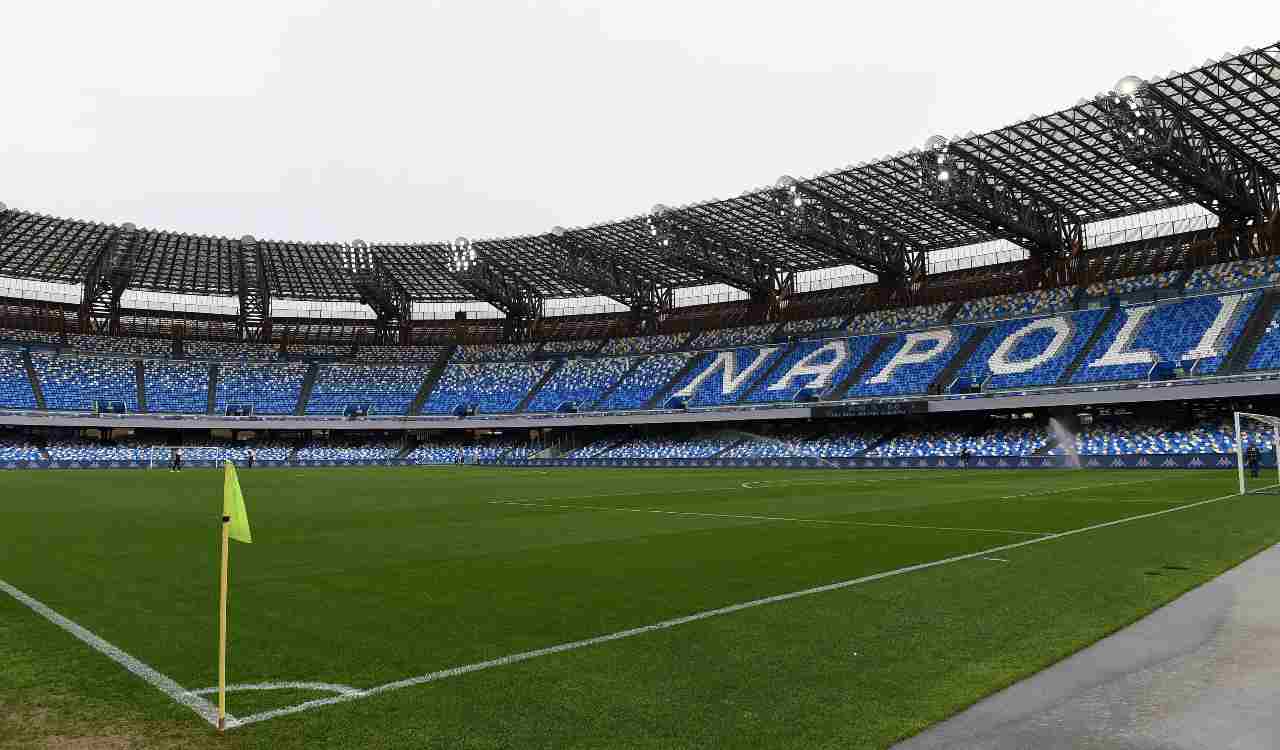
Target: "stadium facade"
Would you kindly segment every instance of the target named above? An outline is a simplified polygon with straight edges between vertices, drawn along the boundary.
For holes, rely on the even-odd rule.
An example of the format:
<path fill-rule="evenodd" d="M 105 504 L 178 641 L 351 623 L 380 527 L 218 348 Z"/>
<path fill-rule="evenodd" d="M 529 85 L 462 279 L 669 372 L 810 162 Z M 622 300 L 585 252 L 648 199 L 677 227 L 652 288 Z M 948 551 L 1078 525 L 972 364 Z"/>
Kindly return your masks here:
<path fill-rule="evenodd" d="M 0 207 L 0 276 L 76 288 L 78 303 L 13 294 L 0 301 L 0 458 L 15 467 L 81 461 L 154 462 L 179 442 L 210 458 L 242 455 L 249 434 L 267 461 L 746 462 L 945 464 L 960 455 L 1056 466 L 1067 456 L 1154 456 L 1179 465 L 1207 465 L 1230 450 L 1221 416 L 1240 403 L 1265 412 L 1280 393 L 1280 201 L 1280 44 L 1150 80 L 1129 77 L 1068 109 L 984 134 L 933 138 L 921 149 L 744 194 L 609 223 L 504 239 L 415 244 L 297 243 L 211 237 L 53 218 Z M 137 291 L 218 298 L 235 312 L 156 309 L 125 304 Z M 362 318 L 280 315 L 290 300 L 360 305 Z M 484 303 L 495 317 L 437 320 L 415 314 L 422 304 Z M 550 315 L 551 302 L 578 297 L 607 297 L 621 313 Z M 734 290 L 735 302 L 682 306 L 680 290 L 715 284 Z M 854 268 L 862 282 L 805 291 L 800 279 L 837 268 Z M 995 243 L 1009 252 L 959 270 L 938 262 Z M 1049 429 L 1050 419 L 1069 428 L 1070 438 Z"/>

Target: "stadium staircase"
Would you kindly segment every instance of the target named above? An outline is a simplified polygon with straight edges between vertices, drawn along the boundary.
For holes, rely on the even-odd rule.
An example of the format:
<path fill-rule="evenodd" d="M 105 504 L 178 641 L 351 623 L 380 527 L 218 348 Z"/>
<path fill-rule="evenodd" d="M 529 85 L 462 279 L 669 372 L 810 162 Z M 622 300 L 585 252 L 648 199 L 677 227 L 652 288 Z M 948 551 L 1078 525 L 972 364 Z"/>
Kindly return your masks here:
<path fill-rule="evenodd" d="M 405 459 L 418 445 L 412 440 L 406 440 L 395 456 L 394 459 Z"/>
<path fill-rule="evenodd" d="M 144 363 L 141 359 L 134 362 L 135 375 L 136 397 L 139 412 L 144 413 L 149 411 L 147 404 L 146 395 Z"/>
<path fill-rule="evenodd" d="M 731 444 L 713 454 L 710 458 L 720 458 L 730 451 L 745 443 L 751 442 L 755 439 L 748 436 L 739 437 Z"/>
<path fill-rule="evenodd" d="M 642 409 L 653 409 L 664 403 L 664 399 L 668 396 L 669 392 L 703 361 L 703 357 L 699 355 L 693 355 L 683 367 L 679 369 L 671 379 L 655 392 L 654 396 L 644 403 Z"/>
<path fill-rule="evenodd" d="M 457 348 L 457 344 L 451 344 L 440 356 L 428 372 L 420 386 L 415 397 L 407 413 L 412 416 L 420 415 L 422 409 L 434 388 L 448 365 L 450 360 Z"/>
<path fill-rule="evenodd" d="M 206 414 L 211 415 L 215 414 L 217 400 L 216 399 L 217 387 L 219 375 L 219 368 L 217 363 L 209 363 L 207 403 Z"/>
<path fill-rule="evenodd" d="M 783 346 L 771 362 L 761 374 L 757 376 L 734 403 L 739 405 L 748 403 L 748 398 L 755 394 L 759 388 L 772 381 L 773 376 L 798 344 L 793 342 Z"/>
<path fill-rule="evenodd" d="M 315 383 L 318 377 L 319 364 L 314 362 L 309 365 L 308 370 L 302 385 L 298 401 L 294 411 L 295 416 L 303 416 Z"/>
<path fill-rule="evenodd" d="M 1277 290 L 1268 288 L 1247 321 L 1241 333 L 1236 339 L 1231 349 L 1222 362 L 1217 374 L 1224 375 L 1233 375 L 1243 372 L 1262 338 L 1274 318 L 1277 304 Z"/>
<path fill-rule="evenodd" d="M 906 425 L 900 422 L 894 422 L 891 427 L 876 440 L 868 444 L 866 448 L 861 452 L 856 455 L 860 456 L 866 456 L 872 451 L 897 437 L 903 430 Z"/>
<path fill-rule="evenodd" d="M 1056 437 L 1050 436 L 1047 442 L 1042 446 L 1034 451 L 1031 455 L 1036 456 L 1046 456 L 1051 454 L 1054 449 L 1058 447 L 1059 441 Z"/>
<path fill-rule="evenodd" d="M 24 366 L 35 400 L 38 409 L 43 410 L 47 409 L 46 404 L 38 376 L 33 364 L 29 350 L 23 348 L 22 353 L 22 358 Z"/>
<path fill-rule="evenodd" d="M 1072 378 L 1077 371 L 1089 357 L 1097 343 L 1105 333 L 1117 315 L 1119 310 L 1118 305 L 1110 305 L 1084 345 L 1058 379 L 1056 385 L 1066 385 L 1070 383 Z"/>
<path fill-rule="evenodd" d="M 613 394 L 632 374 L 648 357 L 648 355 L 639 355 L 634 357 L 633 361 L 626 371 L 612 384 L 605 389 L 602 393 L 589 407 L 592 410 L 598 410 L 600 405 L 606 402 Z"/>
<path fill-rule="evenodd" d="M 852 387 L 858 383 L 863 376 L 874 364 L 895 339 L 894 335 L 888 335 L 880 337 L 867 353 L 863 359 L 850 373 L 845 379 L 832 388 L 824 400 L 839 400 L 844 398 Z"/>
<path fill-rule="evenodd" d="M 974 333 L 962 346 L 929 386 L 927 392 L 931 394 L 940 393 L 945 393 L 960 371 L 994 329 L 989 326 L 977 327 Z"/>
<path fill-rule="evenodd" d="M 526 395 L 517 405 L 513 412 L 522 414 L 541 389 L 565 364 L 567 359 L 561 358 L 552 361 L 551 365 L 547 367 L 543 374 Z"/>
<path fill-rule="evenodd" d="M 945 325 L 949 325 L 959 313 L 963 305 L 961 302 L 953 302 L 941 317 L 941 324 Z"/>

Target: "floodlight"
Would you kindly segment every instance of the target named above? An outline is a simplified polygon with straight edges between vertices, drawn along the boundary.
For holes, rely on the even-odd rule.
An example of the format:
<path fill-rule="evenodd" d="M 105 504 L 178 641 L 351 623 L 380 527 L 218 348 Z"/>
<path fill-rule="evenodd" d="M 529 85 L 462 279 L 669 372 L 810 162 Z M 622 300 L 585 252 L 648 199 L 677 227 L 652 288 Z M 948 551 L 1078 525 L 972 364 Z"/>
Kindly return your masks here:
<path fill-rule="evenodd" d="M 1147 84 L 1142 78 L 1130 75 L 1122 78 L 1116 83 L 1113 90 L 1119 95 L 1123 97 L 1133 97 L 1138 95 L 1146 88 Z"/>

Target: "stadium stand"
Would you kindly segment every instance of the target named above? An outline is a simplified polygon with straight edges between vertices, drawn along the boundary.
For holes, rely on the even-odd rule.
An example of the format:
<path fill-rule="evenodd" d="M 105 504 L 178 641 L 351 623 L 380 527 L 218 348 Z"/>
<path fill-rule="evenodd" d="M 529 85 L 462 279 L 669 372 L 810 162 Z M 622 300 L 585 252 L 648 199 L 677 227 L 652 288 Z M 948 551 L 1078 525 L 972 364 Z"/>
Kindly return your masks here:
<path fill-rule="evenodd" d="M 1022 317 L 1066 310 L 1070 308 L 1075 291 L 1070 288 L 1057 288 L 1057 289 L 993 296 L 968 301 L 962 304 L 952 322 L 967 322 L 1015 317 Z"/>
<path fill-rule="evenodd" d="M 349 407 L 368 405 L 372 414 L 402 415 L 406 413 L 426 375 L 427 367 L 415 365 L 363 365 L 334 364 L 320 366 L 306 406 L 306 414 L 344 414 Z"/>
<path fill-rule="evenodd" d="M 20 343 L 39 343 L 57 345 L 61 343 L 58 334 L 41 331 L 28 330 L 22 329 L 0 328 L 0 341 L 8 341 Z"/>
<path fill-rule="evenodd" d="M 689 406 L 714 406 L 734 403 L 746 393 L 757 377 L 764 373 L 781 352 L 781 346 L 742 347 L 728 351 L 710 352 L 700 355 L 698 363 L 674 385 L 669 395 L 687 397 Z"/>
<path fill-rule="evenodd" d="M 1280 269 L 1277 265 L 1277 258 L 1268 256 L 1242 261 L 1225 262 L 1194 269 L 1190 274 L 1184 287 L 1187 292 L 1224 291 L 1241 288 L 1273 285 L 1280 281 Z"/>
<path fill-rule="evenodd" d="M 12 349 L 0 348 L 0 407 L 23 409 L 33 409 L 37 406 L 33 392 L 20 351 Z"/>
<path fill-rule="evenodd" d="M 1176 428 L 1166 420 L 1138 420 L 1091 425 L 1076 436 L 1077 452 L 1082 455 L 1134 455 L 1208 453 L 1230 454 L 1235 452 L 1233 424 L 1226 420 L 1205 420 L 1186 428 Z M 1273 451 L 1272 437 L 1264 433 L 1259 436 L 1250 435 L 1249 443 L 1257 443 L 1262 450 Z M 1055 448 L 1054 453 L 1061 455 L 1062 448 Z"/>
<path fill-rule="evenodd" d="M 821 393 L 842 383 L 856 367 L 860 364 L 877 340 L 874 335 L 846 339 L 812 340 L 801 342 L 785 355 L 767 384 L 762 382 L 747 394 L 746 401 L 752 403 L 767 403 L 793 400 L 802 389 L 813 389 Z"/>
<path fill-rule="evenodd" d="M 1046 448 L 1050 439 L 1047 431 L 1040 427 L 1021 425 L 993 426 L 976 435 L 966 435 L 953 429 L 943 428 L 916 429 L 905 431 L 867 451 L 866 455 L 877 457 L 909 457 L 958 456 L 967 448 L 973 456 L 1030 456 Z"/>
<path fill-rule="evenodd" d="M 98 401 L 116 401 L 124 403 L 128 411 L 137 413 L 138 407 L 135 368 L 133 362 L 125 358 L 84 355 L 60 355 L 47 352 L 32 352 L 31 357 L 49 410 L 68 410 L 91 411 Z"/>
<path fill-rule="evenodd" d="M 207 409 L 209 381 L 209 367 L 207 363 L 175 360 L 146 360 L 144 364 L 147 410 L 151 412 L 204 413 Z"/>
<path fill-rule="evenodd" d="M 779 326 L 775 324 L 767 324 L 708 330 L 699 334 L 690 342 L 690 346 L 695 349 L 723 349 L 768 343 Z"/>
<path fill-rule="evenodd" d="M 543 353 L 558 354 L 592 353 L 604 343 L 601 339 L 580 339 L 578 340 L 570 340 L 548 341 L 544 343 L 541 350 Z"/>
<path fill-rule="evenodd" d="M 554 411 L 567 402 L 576 404 L 579 410 L 588 410 L 605 390 L 616 382 L 631 366 L 634 360 L 626 357 L 609 357 L 605 358 L 583 358 L 568 360 L 541 388 L 526 408 L 530 412 Z"/>
<path fill-rule="evenodd" d="M 885 396 L 924 393 L 974 332 L 974 326 L 956 327 L 896 335 L 892 344 L 879 356 L 859 382 L 849 389 L 849 396 Z"/>
<path fill-rule="evenodd" d="M 134 355 L 152 357 L 169 357 L 173 350 L 173 342 L 164 340 L 75 334 L 69 334 L 67 338 L 67 348 L 80 352 L 94 353 Z"/>
<path fill-rule="evenodd" d="M 655 354 L 646 358 L 629 374 L 625 376 L 612 393 L 594 408 L 600 410 L 620 410 L 639 409 L 688 363 L 691 355 L 683 353 Z"/>
<path fill-rule="evenodd" d="M 314 443 L 298 448 L 295 454 L 296 460 L 375 460 L 393 458 L 400 450 L 398 443 L 385 438 L 375 438 L 367 436 L 336 437 L 329 443 Z"/>
<path fill-rule="evenodd" d="M 1086 295 L 1091 296 L 1102 296 L 1128 294 L 1153 289 L 1163 289 L 1171 287 L 1184 273 L 1180 270 L 1170 270 L 1157 273 L 1124 277 L 1094 282 L 1086 286 Z"/>
<path fill-rule="evenodd" d="M 448 347 L 440 346 L 418 345 L 397 346 L 388 345 L 368 345 L 359 347 L 357 358 L 363 361 L 396 362 L 436 362 Z"/>
<path fill-rule="evenodd" d="M 652 437 L 636 438 L 598 455 L 601 458 L 641 459 L 682 459 L 709 458 L 733 445 L 737 440 L 724 437 Z"/>
<path fill-rule="evenodd" d="M 351 345 L 290 343 L 285 350 L 291 355 L 303 357 L 340 358 L 351 354 L 352 349 Z"/>
<path fill-rule="evenodd" d="M 254 412 L 261 414 L 290 414 L 296 409 L 303 381 L 310 367 L 305 363 L 295 362 L 278 364 L 226 363 L 219 365 L 219 374 L 216 389 L 216 413 L 223 413 L 228 406 L 246 404 L 252 405 Z"/>
<path fill-rule="evenodd" d="M 449 364 L 423 406 L 423 414 L 444 414 L 452 412 L 458 405 L 474 404 L 479 412 L 486 413 L 510 412 L 516 407 L 547 369 L 549 362 L 486 362 L 470 364 Z"/>
<path fill-rule="evenodd" d="M 1103 310 L 1087 310 L 1070 314 L 1033 319 L 1017 319 L 999 323 L 973 353 L 957 375 L 958 379 L 968 379 L 991 390 L 1056 384 L 1086 344 L 1105 314 Z"/>
<path fill-rule="evenodd" d="M 43 458 L 39 449 L 24 436 L 6 432 L 0 433 L 0 461 L 39 461 Z"/>
<path fill-rule="evenodd" d="M 1273 314 L 1272 320 L 1268 323 L 1262 336 L 1247 365 L 1247 370 L 1271 370 L 1280 369 L 1280 309 Z"/>
<path fill-rule="evenodd" d="M 689 333 L 676 333 L 672 334 L 617 338 L 608 340 L 600 351 L 601 355 L 627 355 L 668 352 L 679 350 L 684 346 L 689 337 Z"/>
<path fill-rule="evenodd" d="M 922 328 L 939 324 L 950 305 L 946 303 L 905 308 L 878 310 L 860 314 L 851 319 L 846 328 L 851 334 L 866 334 Z"/>
<path fill-rule="evenodd" d="M 272 361 L 278 358 L 278 353 L 273 346 L 265 344 L 253 344 L 207 341 L 186 341 L 183 347 L 185 356 L 193 359 L 214 360 Z"/>
<path fill-rule="evenodd" d="M 805 319 L 785 322 L 782 330 L 783 334 L 801 336 L 817 332 L 836 331 L 840 329 L 846 318 L 842 316 L 830 316 L 826 317 Z"/>
<path fill-rule="evenodd" d="M 1191 374 L 1208 375 L 1216 372 L 1231 344 L 1241 332 L 1250 313 L 1261 297 L 1258 292 L 1242 292 L 1235 294 L 1191 297 L 1152 305 L 1139 305 L 1123 308 L 1094 346 L 1088 362 L 1071 379 L 1075 383 L 1144 379 L 1160 362 L 1170 367 L 1184 365 Z M 1222 328 L 1204 350 L 1195 349 L 1220 315 L 1230 312 L 1229 317 L 1221 322 Z"/>
<path fill-rule="evenodd" d="M 493 345 L 462 345 L 456 348 L 449 362 L 455 363 L 468 362 L 506 362 L 527 359 L 538 347 L 538 342 L 526 342 L 522 343 Z"/>

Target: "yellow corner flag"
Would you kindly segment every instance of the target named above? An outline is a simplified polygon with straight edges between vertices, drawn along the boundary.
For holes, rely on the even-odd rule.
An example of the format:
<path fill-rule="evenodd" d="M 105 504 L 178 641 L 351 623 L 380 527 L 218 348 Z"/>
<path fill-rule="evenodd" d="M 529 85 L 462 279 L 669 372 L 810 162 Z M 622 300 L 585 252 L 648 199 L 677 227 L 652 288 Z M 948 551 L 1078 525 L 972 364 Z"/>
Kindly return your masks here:
<path fill-rule="evenodd" d="M 234 464 L 229 460 L 224 462 L 224 497 L 223 514 L 227 524 L 230 538 L 244 543 L 251 543 L 251 533 L 243 496 L 239 483 L 236 469 Z"/>
<path fill-rule="evenodd" d="M 229 459 L 224 465 L 223 513 L 221 519 L 221 563 L 219 617 L 218 680 L 218 729 L 222 732 L 225 728 L 226 647 L 227 643 L 227 606 L 229 575 L 229 538 L 245 543 L 252 543 L 247 513 L 235 466 Z"/>

